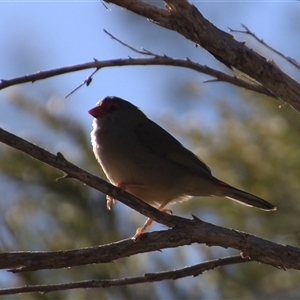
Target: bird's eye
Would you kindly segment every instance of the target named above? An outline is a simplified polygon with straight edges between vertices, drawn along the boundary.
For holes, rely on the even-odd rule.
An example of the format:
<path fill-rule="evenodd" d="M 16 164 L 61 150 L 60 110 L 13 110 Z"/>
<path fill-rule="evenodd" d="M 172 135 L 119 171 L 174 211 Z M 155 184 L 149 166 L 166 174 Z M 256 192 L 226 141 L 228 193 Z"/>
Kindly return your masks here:
<path fill-rule="evenodd" d="M 112 104 L 113 105 L 108 106 L 106 110 L 107 112 L 111 112 L 115 111 L 118 107 L 116 105 Z"/>

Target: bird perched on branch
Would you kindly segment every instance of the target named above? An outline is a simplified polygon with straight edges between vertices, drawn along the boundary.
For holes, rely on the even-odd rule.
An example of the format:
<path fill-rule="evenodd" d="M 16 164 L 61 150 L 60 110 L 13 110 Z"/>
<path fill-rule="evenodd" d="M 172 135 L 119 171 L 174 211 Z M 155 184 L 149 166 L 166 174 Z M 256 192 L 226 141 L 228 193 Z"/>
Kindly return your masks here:
<path fill-rule="evenodd" d="M 248 206 L 256 207 L 268 211 L 276 210 L 275 206 L 256 196 L 236 188 L 214 177 L 209 167 L 200 159 L 160 126 L 151 120 L 133 104 L 120 98 L 112 96 L 108 96 L 97 103 L 95 107 L 88 111 L 94 118 L 91 136 L 94 154 L 111 183 L 139 198 L 145 202 L 156 207 L 161 211 L 167 212 L 166 205 L 188 199 L 192 196 L 212 196 L 225 197 L 236 201 Z M 143 227 L 138 228 L 134 237 L 137 238 L 153 221 L 148 218 Z M 115 200 L 108 197 L 107 202 L 108 210 Z"/>

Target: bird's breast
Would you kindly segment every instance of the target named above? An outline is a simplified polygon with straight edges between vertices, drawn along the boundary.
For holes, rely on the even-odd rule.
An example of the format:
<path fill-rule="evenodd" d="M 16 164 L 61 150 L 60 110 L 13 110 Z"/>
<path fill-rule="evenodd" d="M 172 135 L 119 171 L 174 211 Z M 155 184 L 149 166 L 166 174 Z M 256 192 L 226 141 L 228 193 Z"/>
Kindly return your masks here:
<path fill-rule="evenodd" d="M 111 182 L 115 185 L 123 184 L 127 185 L 126 190 L 130 193 L 150 204 L 159 204 L 167 200 L 183 199 L 187 195 L 185 192 L 185 186 L 184 173 L 181 167 L 163 157 L 153 154 L 140 145 L 132 130 L 126 131 L 126 129 L 114 131 L 109 128 L 105 130 L 95 126 L 91 134 L 94 152 L 106 175 Z"/>

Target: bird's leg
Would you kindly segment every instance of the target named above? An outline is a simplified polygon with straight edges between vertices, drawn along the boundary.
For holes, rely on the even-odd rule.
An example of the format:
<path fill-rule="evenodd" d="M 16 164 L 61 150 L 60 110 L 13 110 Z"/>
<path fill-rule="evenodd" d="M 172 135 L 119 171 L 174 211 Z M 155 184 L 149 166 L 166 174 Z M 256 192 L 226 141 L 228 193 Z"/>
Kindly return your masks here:
<path fill-rule="evenodd" d="M 142 227 L 140 227 L 137 229 L 135 234 L 132 239 L 135 240 L 149 227 L 150 227 L 153 222 L 154 221 L 150 218 L 148 218 Z M 168 209 L 164 209 L 164 208 L 170 201 L 171 200 L 166 200 L 168 201 L 165 201 L 157 208 L 159 211 L 168 213 L 172 214 L 172 211 Z"/>
<path fill-rule="evenodd" d="M 119 183 L 115 186 L 118 187 L 121 191 L 120 190 L 121 194 L 124 190 L 125 192 L 128 187 L 140 187 L 144 185 L 141 183 L 123 182 Z M 112 204 L 116 204 L 117 200 L 112 198 L 111 196 L 107 195 L 106 198 L 107 202 L 106 205 L 108 210 L 111 210 L 111 206 Z"/>
<path fill-rule="evenodd" d="M 114 204 L 116 204 L 117 200 L 112 198 L 111 196 L 107 195 L 106 197 L 107 201 L 106 205 L 108 210 L 112 210 L 111 209 L 112 202 Z M 116 187 L 120 188 L 121 192 L 125 191 L 127 186 L 128 186 L 128 183 L 125 183 L 121 182 L 116 185 Z"/>
<path fill-rule="evenodd" d="M 112 198 L 111 196 L 107 195 L 106 198 L 107 201 L 106 204 L 108 210 L 111 210 L 111 207 L 112 203 L 115 204 L 117 200 Z"/>

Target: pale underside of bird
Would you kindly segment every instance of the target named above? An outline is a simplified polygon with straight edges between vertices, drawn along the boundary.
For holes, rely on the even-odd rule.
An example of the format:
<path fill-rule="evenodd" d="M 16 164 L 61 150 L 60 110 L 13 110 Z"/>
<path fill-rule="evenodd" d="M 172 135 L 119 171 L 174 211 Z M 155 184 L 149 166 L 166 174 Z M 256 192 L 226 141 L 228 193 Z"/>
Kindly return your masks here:
<path fill-rule="evenodd" d="M 170 134 L 157 124 L 151 120 L 140 110 L 128 101 L 112 96 L 107 96 L 96 104 L 97 105 L 88 112 L 94 117 L 91 137 L 94 154 L 111 183 L 151 205 L 156 206 L 159 210 L 167 212 L 166 205 L 170 203 L 186 200 L 193 196 L 215 196 L 228 198 L 249 206 L 268 211 L 276 210 L 275 206 L 256 196 L 229 185 L 213 176 L 210 169 L 203 161 L 184 146 Z M 153 221 L 148 218 L 143 227 L 137 229 L 134 239 L 138 237 Z M 107 206 L 110 210 L 113 199 L 107 197 Z"/>

